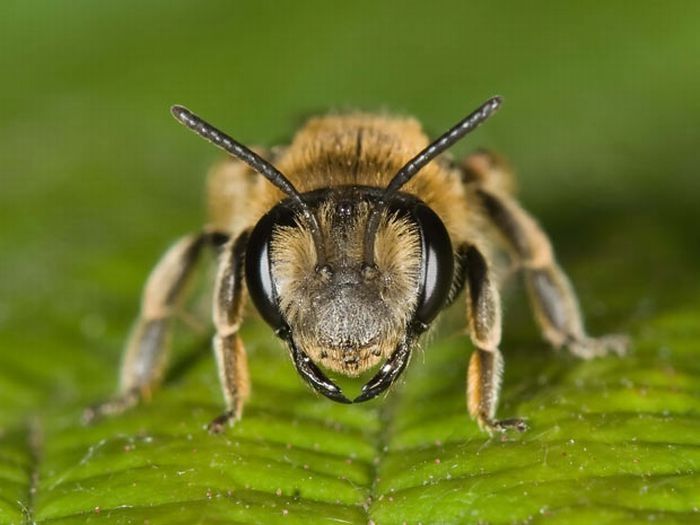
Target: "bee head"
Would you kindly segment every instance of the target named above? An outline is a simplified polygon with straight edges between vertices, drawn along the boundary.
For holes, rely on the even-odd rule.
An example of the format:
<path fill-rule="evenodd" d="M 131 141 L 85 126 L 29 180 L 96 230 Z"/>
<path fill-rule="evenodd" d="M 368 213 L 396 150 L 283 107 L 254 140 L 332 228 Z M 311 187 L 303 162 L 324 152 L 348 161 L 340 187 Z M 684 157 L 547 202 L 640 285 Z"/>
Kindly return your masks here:
<path fill-rule="evenodd" d="M 439 217 L 420 199 L 398 191 L 430 161 L 477 127 L 498 109 L 502 99 L 494 96 L 417 154 L 396 173 L 385 188 L 356 187 L 330 189 L 301 194 L 279 170 L 248 148 L 183 107 L 174 105 L 170 110 L 177 120 L 265 177 L 288 197 L 263 216 L 250 235 L 246 252 L 245 274 L 249 293 L 262 316 L 287 342 L 298 371 L 316 390 L 336 401 L 350 402 L 318 367 L 317 363 L 348 375 L 358 375 L 386 356 L 387 360 L 354 402 L 369 400 L 390 386 L 406 366 L 415 337 L 426 329 L 446 302 L 451 287 L 454 261 L 448 233 Z"/>
<path fill-rule="evenodd" d="M 321 231 L 323 256 L 319 257 L 312 233 L 291 201 L 283 201 L 261 219 L 251 234 L 246 257 L 246 276 L 249 292 L 256 306 L 266 320 L 288 343 L 292 352 L 308 359 L 307 366 L 313 364 L 354 377 L 389 358 L 398 348 L 407 345 L 430 324 L 445 303 L 452 283 L 453 253 L 448 234 L 442 222 L 430 208 L 417 198 L 406 194 L 397 194 L 382 213 L 376 228 L 372 265 L 366 263 L 364 245 L 367 226 L 382 190 L 366 187 L 350 187 L 304 194 L 304 200 L 312 206 Z"/>

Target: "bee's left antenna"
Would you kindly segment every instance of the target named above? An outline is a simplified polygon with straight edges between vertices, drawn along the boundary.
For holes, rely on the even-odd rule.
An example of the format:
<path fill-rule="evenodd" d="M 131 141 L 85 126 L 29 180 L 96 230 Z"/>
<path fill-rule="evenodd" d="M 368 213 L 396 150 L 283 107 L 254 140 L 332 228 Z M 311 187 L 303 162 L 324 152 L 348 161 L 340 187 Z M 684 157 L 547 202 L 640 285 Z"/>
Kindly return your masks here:
<path fill-rule="evenodd" d="M 486 101 L 478 108 L 460 121 L 437 139 L 416 155 L 402 167 L 390 181 L 370 215 L 365 232 L 364 247 L 364 261 L 367 266 L 374 266 L 374 240 L 382 212 L 386 207 L 392 195 L 415 176 L 422 168 L 437 156 L 449 148 L 466 135 L 475 129 L 488 118 L 500 107 L 503 99 L 499 96 L 494 96 Z"/>
<path fill-rule="evenodd" d="M 202 119 L 183 106 L 175 105 L 170 108 L 172 114 L 176 120 L 216 146 L 249 165 L 253 170 L 262 175 L 289 197 L 300 209 L 311 231 L 317 254 L 317 266 L 322 267 L 325 263 L 325 256 L 321 231 L 317 218 L 292 183 L 277 168 L 254 152 L 228 135 Z"/>

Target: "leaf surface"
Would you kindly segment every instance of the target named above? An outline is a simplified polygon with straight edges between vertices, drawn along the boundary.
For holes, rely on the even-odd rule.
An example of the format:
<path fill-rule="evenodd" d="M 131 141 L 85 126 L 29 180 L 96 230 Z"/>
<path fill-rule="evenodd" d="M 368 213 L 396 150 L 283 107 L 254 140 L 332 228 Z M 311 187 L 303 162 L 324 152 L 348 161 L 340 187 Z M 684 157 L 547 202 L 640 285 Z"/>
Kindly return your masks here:
<path fill-rule="evenodd" d="M 320 2 L 296 3 L 293 10 L 266 3 L 179 2 L 55 4 L 27 1 L 3 6 L 0 99 L 0 456 L 0 524 L 47 524 L 456 523 L 696 523 L 700 518 L 700 306 L 697 157 L 700 70 L 688 65 L 698 55 L 697 7 L 647 4 L 598 7 L 568 5 L 565 10 L 511 4 L 495 15 L 491 2 L 448 2 L 438 17 L 412 7 L 364 1 L 328 7 Z M 470 344 L 464 332 L 464 307 L 459 300 L 414 357 L 401 383 L 387 395 L 364 405 L 342 406 L 318 397 L 304 386 L 271 331 L 250 313 L 244 329 L 254 391 L 242 422 L 222 436 L 209 436 L 202 427 L 223 408 L 208 332 L 178 327 L 166 382 L 149 403 L 86 428 L 79 420 L 84 407 L 109 395 L 115 386 L 121 349 L 147 272 L 169 241 L 204 222 L 198 191 L 216 154 L 177 126 L 166 112 L 171 103 L 185 103 L 248 144 L 272 145 L 293 134 L 295 115 L 326 107 L 388 108 L 417 114 L 433 135 L 495 91 L 507 97 L 503 111 L 469 140 L 504 151 L 521 170 L 522 201 L 542 222 L 579 294 L 591 333 L 627 332 L 633 341 L 630 355 L 583 361 L 546 347 L 539 337 L 518 279 L 510 279 L 505 296 L 504 351 L 506 365 L 499 416 L 528 418 L 530 431 L 487 438 L 465 414 L 465 383 Z M 191 304 L 192 315 L 208 327 L 206 297 Z M 211 282 L 211 271 L 202 270 L 200 288 Z"/>

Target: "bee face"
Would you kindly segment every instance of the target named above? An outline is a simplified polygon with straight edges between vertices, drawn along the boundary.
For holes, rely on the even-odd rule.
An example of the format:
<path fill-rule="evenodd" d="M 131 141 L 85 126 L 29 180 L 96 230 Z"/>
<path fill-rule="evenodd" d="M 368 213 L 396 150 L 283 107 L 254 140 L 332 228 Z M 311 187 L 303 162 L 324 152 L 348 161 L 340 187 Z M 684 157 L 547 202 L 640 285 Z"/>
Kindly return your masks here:
<path fill-rule="evenodd" d="M 391 354 L 405 331 L 415 310 L 420 291 L 419 282 L 421 266 L 421 237 L 416 224 L 401 216 L 385 216 L 380 225 L 375 246 L 376 268 L 368 269 L 363 262 L 363 240 L 370 209 L 368 203 L 354 201 L 347 196 L 333 196 L 321 204 L 318 213 L 326 262 L 320 272 L 316 267 L 316 256 L 312 237 L 302 225 L 277 227 L 272 233 L 270 253 L 271 273 L 283 318 L 290 328 L 294 341 L 317 363 L 331 370 L 354 376 L 360 374 Z"/>
<path fill-rule="evenodd" d="M 293 354 L 297 352 L 324 368 L 350 376 L 358 375 L 393 355 L 405 342 L 424 330 L 442 308 L 449 292 L 453 269 L 453 253 L 448 234 L 439 218 L 416 197 L 403 194 L 393 200 L 379 218 L 374 236 L 372 266 L 366 263 L 365 239 L 373 211 L 377 208 L 378 191 L 373 188 L 355 187 L 306 193 L 304 200 L 311 205 L 318 220 L 321 240 L 320 255 L 313 235 L 300 214 L 288 200 L 276 206 L 262 218 L 251 234 L 246 259 L 246 276 L 251 297 L 264 317 L 289 344 Z"/>

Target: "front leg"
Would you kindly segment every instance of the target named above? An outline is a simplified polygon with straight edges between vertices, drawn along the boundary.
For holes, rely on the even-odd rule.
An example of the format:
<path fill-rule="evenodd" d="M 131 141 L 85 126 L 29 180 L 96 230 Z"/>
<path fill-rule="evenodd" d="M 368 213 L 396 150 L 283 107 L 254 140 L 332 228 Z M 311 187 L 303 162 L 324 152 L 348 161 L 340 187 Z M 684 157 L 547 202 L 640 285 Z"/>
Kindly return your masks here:
<path fill-rule="evenodd" d="M 207 429 L 212 433 L 221 433 L 226 424 L 232 424 L 241 418 L 244 404 L 250 393 L 250 382 L 245 349 L 238 333 L 241 322 L 244 302 L 243 283 L 244 257 L 249 233 L 247 230 L 235 240 L 226 244 L 221 254 L 214 292 L 213 315 L 216 333 L 213 339 L 213 347 L 226 406 L 226 411 L 211 421 Z"/>
<path fill-rule="evenodd" d="M 470 360 L 468 371 L 467 403 L 470 415 L 475 418 L 481 429 L 490 433 L 504 431 L 512 427 L 522 432 L 527 428 L 524 420 L 518 419 L 495 420 L 495 416 L 501 385 L 503 366 L 503 359 L 498 347 L 501 339 L 501 314 L 499 294 L 490 277 L 487 261 L 475 246 L 463 246 L 458 253 L 461 262 L 460 266 L 466 271 L 466 282 L 468 287 L 467 308 L 468 323 L 470 336 L 475 348 Z"/>

